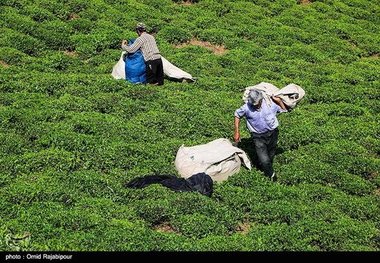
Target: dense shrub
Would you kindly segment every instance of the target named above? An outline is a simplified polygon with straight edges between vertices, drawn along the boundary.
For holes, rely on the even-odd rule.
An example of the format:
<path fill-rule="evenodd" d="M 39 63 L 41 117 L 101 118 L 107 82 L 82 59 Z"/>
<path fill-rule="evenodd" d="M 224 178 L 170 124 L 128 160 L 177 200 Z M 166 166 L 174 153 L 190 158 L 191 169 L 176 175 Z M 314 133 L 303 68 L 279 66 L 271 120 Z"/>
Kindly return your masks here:
<path fill-rule="evenodd" d="M 55 16 L 49 11 L 36 5 L 29 5 L 27 7 L 26 5 L 23 9 L 22 8 L 23 14 L 30 16 L 34 21 L 39 22 L 50 21 L 55 20 Z"/>
<path fill-rule="evenodd" d="M 14 48 L 8 47 L 2 47 L 4 48 L 0 48 L 0 60 L 10 65 L 18 64 L 22 64 L 28 61 L 29 57 L 24 53 Z"/>
<path fill-rule="evenodd" d="M 94 23 L 90 20 L 85 18 L 78 18 L 76 19 L 70 20 L 68 23 L 71 27 L 76 33 L 83 33 L 87 34 L 91 32 L 91 31 L 94 27 Z"/>
<path fill-rule="evenodd" d="M 372 1 L 274 1 L 261 0 L 249 1 L 177 1 L 75 0 L 69 1 L 47 0 L 3 0 L 0 5 L 0 189 L 0 250 L 7 251 L 295 251 L 379 251 L 379 188 L 380 184 L 379 103 L 379 7 Z M 233 139 L 233 111 L 242 104 L 241 96 L 245 88 L 264 81 L 282 87 L 294 82 L 304 88 L 306 95 L 293 111 L 279 115 L 280 132 L 274 167 L 278 177 L 278 183 L 271 182 L 259 169 L 248 130 L 241 126 L 242 141 L 237 145 L 247 153 L 252 163 L 252 170 L 244 168 L 224 182 L 214 183 L 214 194 L 209 198 L 196 192 L 176 192 L 160 185 L 152 185 L 142 189 L 125 189 L 124 184 L 134 178 L 150 174 L 172 174 L 178 176 L 174 163 L 180 145 L 195 146 L 219 138 Z M 137 38 L 134 28 L 137 22 L 144 22 L 156 37 L 161 54 L 175 65 L 196 77 L 196 83 L 182 83 L 166 79 L 164 86 L 134 85 L 124 80 L 116 80 L 111 77 L 112 68 L 121 56 L 120 43 L 122 39 Z"/>
<path fill-rule="evenodd" d="M 177 220 L 172 223 L 174 228 L 183 235 L 188 237 L 197 239 L 205 237 L 211 235 L 226 235 L 228 232 L 224 225 L 219 222 L 214 220 L 208 216 L 195 213 L 191 215 L 184 215 L 180 216 Z"/>
<path fill-rule="evenodd" d="M 57 50 L 73 50 L 72 44 L 70 41 L 71 28 L 65 23 L 61 21 L 49 21 L 47 22 L 42 22 L 39 26 L 39 31 L 37 37 L 47 45 L 50 49 Z"/>
<path fill-rule="evenodd" d="M 9 29 L 0 29 L 0 32 L 2 36 L 0 38 L 0 42 L 3 47 L 10 47 L 18 50 L 29 55 L 33 55 L 35 56 L 41 53 L 41 51 L 45 50 L 46 46 L 37 39 L 28 35 L 23 34 L 19 32 Z"/>
<path fill-rule="evenodd" d="M 187 30 L 177 26 L 175 27 L 167 27 L 159 32 L 160 36 L 170 43 L 174 44 L 178 44 L 183 43 L 189 41 L 191 37 L 192 37 L 190 32 Z"/>
<path fill-rule="evenodd" d="M 207 29 L 197 32 L 196 35 L 199 39 L 204 41 L 208 41 L 214 44 L 221 45 L 225 43 L 231 38 L 233 37 L 233 34 L 227 30 L 221 29 L 211 28 L 213 29 Z"/>

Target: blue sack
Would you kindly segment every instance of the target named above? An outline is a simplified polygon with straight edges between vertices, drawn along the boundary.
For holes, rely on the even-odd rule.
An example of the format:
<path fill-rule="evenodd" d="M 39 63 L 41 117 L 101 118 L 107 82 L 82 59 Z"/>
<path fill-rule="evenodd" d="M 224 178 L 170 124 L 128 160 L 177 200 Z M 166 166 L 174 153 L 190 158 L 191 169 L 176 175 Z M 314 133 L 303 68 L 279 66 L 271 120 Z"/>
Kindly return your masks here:
<path fill-rule="evenodd" d="M 125 66 L 126 80 L 130 81 L 132 83 L 146 83 L 146 67 L 144 59 L 141 51 L 139 50 L 134 53 L 128 53 L 125 58 Z M 134 39 L 129 41 L 128 46 L 129 46 L 134 43 Z"/>

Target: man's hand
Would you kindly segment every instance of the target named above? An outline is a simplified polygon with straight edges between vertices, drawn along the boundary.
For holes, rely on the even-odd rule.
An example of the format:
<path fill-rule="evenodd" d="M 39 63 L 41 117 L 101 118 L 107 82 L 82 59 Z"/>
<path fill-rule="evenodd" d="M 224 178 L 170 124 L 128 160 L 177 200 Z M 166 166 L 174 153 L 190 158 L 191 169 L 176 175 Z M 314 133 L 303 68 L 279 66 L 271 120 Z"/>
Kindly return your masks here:
<path fill-rule="evenodd" d="M 281 100 L 280 98 L 272 95 L 271 98 L 273 101 L 278 102 Z"/>
<path fill-rule="evenodd" d="M 124 44 L 124 46 L 128 45 L 128 41 L 126 40 L 122 40 L 122 47 Z"/>
<path fill-rule="evenodd" d="M 272 100 L 284 110 L 287 111 L 287 109 L 285 105 L 281 99 L 282 98 L 277 97 L 272 95 L 271 98 Z"/>
<path fill-rule="evenodd" d="M 235 132 L 234 137 L 234 139 L 236 143 L 239 142 L 240 142 L 240 133 L 239 132 Z"/>

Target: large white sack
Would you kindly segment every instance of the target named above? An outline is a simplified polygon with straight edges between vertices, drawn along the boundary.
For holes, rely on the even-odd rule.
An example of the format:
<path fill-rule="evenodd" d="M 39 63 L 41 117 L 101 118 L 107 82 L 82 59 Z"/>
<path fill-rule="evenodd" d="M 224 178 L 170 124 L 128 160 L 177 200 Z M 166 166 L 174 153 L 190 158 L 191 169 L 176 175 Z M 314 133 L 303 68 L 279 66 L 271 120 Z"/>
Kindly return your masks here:
<path fill-rule="evenodd" d="M 257 89 L 264 92 L 264 99 L 269 106 L 273 102 L 270 97 L 272 96 L 278 96 L 283 101 L 285 105 L 291 109 L 293 109 L 297 104 L 305 95 L 305 91 L 301 87 L 297 85 L 292 83 L 288 85 L 281 89 L 279 89 L 271 83 L 262 82 L 254 86 L 250 86 L 246 88 L 243 94 L 242 100 L 246 103 L 248 100 L 248 96 L 251 89 Z"/>
<path fill-rule="evenodd" d="M 195 174 L 204 172 L 210 176 L 213 181 L 222 181 L 227 180 L 228 177 L 240 171 L 241 164 L 243 163 L 246 168 L 251 169 L 251 164 L 245 152 L 238 147 L 234 147 L 228 139 L 220 138 L 206 144 L 189 147 L 181 146 L 177 153 L 175 161 L 175 166 L 181 177 L 187 178 Z"/>
<path fill-rule="evenodd" d="M 253 89 L 257 89 L 258 90 L 263 91 L 264 97 L 265 102 L 269 105 L 271 105 L 272 101 L 272 100 L 270 97 L 280 90 L 279 89 L 271 83 L 262 82 L 254 86 L 250 86 L 246 88 L 243 94 L 243 96 L 242 98 L 245 103 L 248 101 L 249 92 Z"/>
<path fill-rule="evenodd" d="M 305 95 L 305 91 L 299 86 L 295 84 L 291 83 L 278 91 L 273 95 L 280 97 L 284 103 L 286 105 L 290 108 L 294 108 L 297 104 Z"/>
<path fill-rule="evenodd" d="M 122 51 L 121 56 L 119 60 L 114 66 L 112 72 L 112 76 L 116 79 L 126 79 L 125 68 L 125 63 L 123 59 L 124 55 L 125 53 L 126 55 L 126 51 Z"/>
<path fill-rule="evenodd" d="M 161 57 L 163 64 L 163 66 L 164 74 L 170 78 L 174 79 L 183 80 L 189 80 L 194 81 L 194 79 L 191 74 L 190 74 L 175 66 L 162 56 Z M 114 66 L 112 72 L 112 76 L 116 79 L 126 79 L 125 68 L 125 63 L 123 59 L 125 53 L 127 52 L 123 50 L 119 60 Z"/>
<path fill-rule="evenodd" d="M 182 79 L 194 81 L 194 80 L 191 74 L 188 73 L 175 66 L 162 56 L 161 57 L 163 64 L 163 66 L 164 74 L 170 78 L 178 79 Z"/>

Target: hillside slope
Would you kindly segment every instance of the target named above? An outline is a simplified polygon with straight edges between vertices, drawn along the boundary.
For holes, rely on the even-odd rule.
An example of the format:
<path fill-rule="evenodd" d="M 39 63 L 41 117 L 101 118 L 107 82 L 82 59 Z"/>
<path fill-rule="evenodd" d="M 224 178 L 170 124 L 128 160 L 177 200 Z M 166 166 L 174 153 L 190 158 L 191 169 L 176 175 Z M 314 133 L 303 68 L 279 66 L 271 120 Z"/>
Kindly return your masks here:
<path fill-rule="evenodd" d="M 161 0 L 1 0 L 0 9 L 0 251 L 283 251 L 380 251 L 380 59 L 380 1 L 350 0 L 295 1 L 244 0 L 238 1 L 216 0 L 181 1 Z M 280 134 L 275 166 L 279 179 L 277 183 L 270 182 L 260 171 L 243 169 L 225 182 L 215 184 L 212 198 L 195 193 L 179 193 L 157 185 L 137 190 L 124 188 L 124 183 L 134 178 L 149 174 L 177 174 L 174 165 L 175 154 L 181 145 L 198 145 L 221 137 L 233 139 L 233 113 L 242 103 L 241 98 L 245 87 L 268 81 L 280 88 L 294 82 L 305 89 L 306 97 L 294 111 L 279 116 Z M 160 51 L 169 61 L 198 78 L 196 83 L 179 83 L 167 80 L 163 87 L 135 85 L 111 77 L 112 66 L 119 60 L 121 39 L 135 38 L 134 26 L 139 21 L 146 22 L 149 30 L 155 32 Z M 248 131 L 242 127 L 242 147 L 252 157 Z"/>

